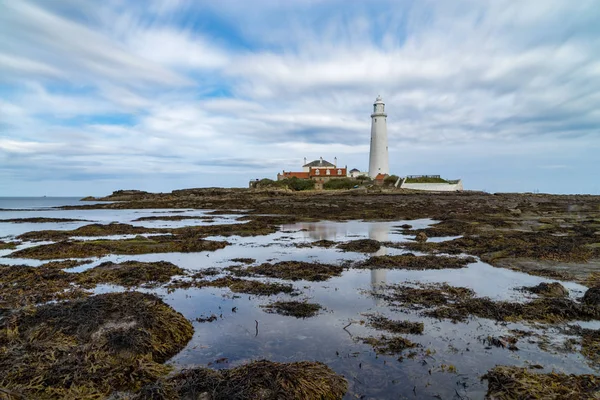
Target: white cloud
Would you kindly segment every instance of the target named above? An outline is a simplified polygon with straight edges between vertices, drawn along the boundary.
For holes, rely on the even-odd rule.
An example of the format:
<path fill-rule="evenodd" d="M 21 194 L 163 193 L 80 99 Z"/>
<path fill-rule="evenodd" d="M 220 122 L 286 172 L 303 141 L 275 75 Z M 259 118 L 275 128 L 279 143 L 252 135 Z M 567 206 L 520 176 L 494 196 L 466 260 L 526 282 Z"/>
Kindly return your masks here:
<path fill-rule="evenodd" d="M 392 167 L 409 169 L 408 160 L 419 159 L 419 169 L 438 168 L 440 159 L 460 165 L 488 153 L 499 159 L 532 157 L 529 168 L 544 171 L 540 165 L 568 165 L 569 159 L 554 162 L 543 157 L 560 157 L 551 148 L 567 148 L 573 142 L 572 154 L 584 153 L 583 148 L 598 148 L 600 119 L 600 29 L 592 23 L 600 14 L 593 1 L 482 2 L 473 0 L 449 2 L 382 1 L 375 7 L 360 3 L 313 1 L 199 2 L 154 0 L 149 3 L 93 3 L 71 0 L 57 4 L 27 1 L 9 2 L 0 18 L 0 82 L 9 84 L 0 89 L 0 137 L 6 159 L 2 172 L 10 168 L 31 179 L 55 172 L 66 177 L 147 176 L 224 172 L 224 182 L 295 167 L 303 157 L 337 157 L 340 163 L 363 168 L 367 165 L 371 106 L 376 94 L 382 94 L 387 105 Z M 573 156 L 572 162 L 588 166 L 589 156 Z M 472 167 L 454 172 L 469 180 Z M 506 171 L 499 165 L 495 170 L 499 177 Z"/>

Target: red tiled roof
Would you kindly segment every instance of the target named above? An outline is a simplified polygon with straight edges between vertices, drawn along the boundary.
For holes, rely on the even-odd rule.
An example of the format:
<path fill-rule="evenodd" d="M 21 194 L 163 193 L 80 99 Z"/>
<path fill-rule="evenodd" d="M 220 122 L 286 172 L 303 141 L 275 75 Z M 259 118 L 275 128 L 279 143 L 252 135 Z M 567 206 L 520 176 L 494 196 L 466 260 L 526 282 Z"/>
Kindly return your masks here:
<path fill-rule="evenodd" d="M 373 179 L 378 180 L 384 180 L 387 175 L 388 174 L 384 174 L 380 173 Z"/>

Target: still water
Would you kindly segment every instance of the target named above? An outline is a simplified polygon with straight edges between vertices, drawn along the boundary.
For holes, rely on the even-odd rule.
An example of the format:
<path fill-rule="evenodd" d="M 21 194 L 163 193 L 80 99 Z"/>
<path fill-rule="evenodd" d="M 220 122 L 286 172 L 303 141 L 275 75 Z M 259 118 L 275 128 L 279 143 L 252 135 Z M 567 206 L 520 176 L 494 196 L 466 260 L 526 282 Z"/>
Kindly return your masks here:
<path fill-rule="evenodd" d="M 507 335 L 512 328 L 544 333 L 540 327 L 474 318 L 463 324 L 422 317 L 413 311 L 392 309 L 385 301 L 373 296 L 386 284 L 444 282 L 473 289 L 477 296 L 487 296 L 496 300 L 529 301 L 515 288 L 552 280 L 497 268 L 477 260 L 465 268 L 429 271 L 347 269 L 342 275 L 323 282 L 296 281 L 292 284 L 302 294 L 298 297 L 283 295 L 264 297 L 235 294 L 226 289 L 211 288 L 166 290 L 162 288 L 142 291 L 155 293 L 193 322 L 196 333 L 185 349 L 168 362 L 181 367 L 197 365 L 228 368 L 259 359 L 287 362 L 306 360 L 321 361 L 346 377 L 350 385 L 346 398 L 378 399 L 383 398 L 483 398 L 488 386 L 480 377 L 496 365 L 516 365 L 541 364 L 545 369 L 571 373 L 595 373 L 578 353 L 541 350 L 537 342 L 522 338 L 517 344 L 519 351 L 487 347 L 482 341 L 489 336 Z M 428 227 L 436 221 L 424 219 L 409 221 L 373 222 L 362 221 L 301 223 L 281 226 L 280 232 L 263 236 L 226 238 L 232 245 L 213 252 L 155 254 L 90 258 L 88 263 L 68 271 L 79 272 L 108 260 L 169 261 L 183 268 L 197 270 L 214 267 L 222 268 L 235 264 L 231 259 L 240 257 L 253 258 L 256 264 L 289 260 L 315 261 L 336 264 L 363 260 L 372 255 L 341 251 L 335 248 L 299 247 L 295 245 L 325 239 L 340 242 L 363 238 L 396 243 L 412 239 L 398 233 L 398 226 L 407 223 L 416 228 Z M 52 217 L 85 219 L 90 222 L 35 224 L 0 223 L 0 237 L 7 241 L 26 231 L 44 229 L 72 229 L 90 223 L 120 222 L 155 227 L 235 223 L 238 215 L 216 215 L 214 221 L 195 220 L 131 222 L 142 216 L 172 215 L 174 210 L 52 210 L 42 204 L 61 205 L 49 200 L 28 202 L 26 209 L 37 203 L 38 209 L 26 211 L 3 211 L 0 218 Z M 383 334 L 365 326 L 364 321 L 367 313 L 380 313 L 392 319 L 419 321 L 425 324 L 423 335 L 403 335 L 421 346 L 413 358 L 376 355 L 370 346 L 361 342 L 359 338 Z M 274 301 L 291 299 L 318 303 L 325 308 L 316 317 L 305 319 L 268 314 L 260 306 Z M 575 299 L 587 288 L 572 282 L 561 282 Z M 1 263 L 40 265 L 39 261 L 2 258 Z M 551 330 L 548 336 L 558 349 L 565 337 Z M 180 210 L 179 215 L 205 216 L 209 210 Z M 95 289 L 97 293 L 124 290 L 118 286 L 102 285 Z M 382 248 L 374 255 L 399 254 L 404 251 L 393 248 Z M 213 314 L 219 317 L 210 323 L 195 322 L 196 318 L 208 317 Z M 585 326 L 599 328 L 597 321 Z M 447 372 L 450 365 L 456 368 L 456 372 Z M 262 280 L 289 283 L 275 279 Z M 11 253 L 5 249 L 0 255 Z M 8 208 L 0 202 L 0 208 Z"/>

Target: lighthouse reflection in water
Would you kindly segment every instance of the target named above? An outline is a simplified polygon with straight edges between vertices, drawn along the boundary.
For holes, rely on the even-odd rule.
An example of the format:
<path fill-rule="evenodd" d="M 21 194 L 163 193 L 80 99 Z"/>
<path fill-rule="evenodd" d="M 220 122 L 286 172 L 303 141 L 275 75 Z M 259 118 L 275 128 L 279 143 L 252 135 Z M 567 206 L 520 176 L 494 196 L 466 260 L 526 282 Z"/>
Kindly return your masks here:
<path fill-rule="evenodd" d="M 304 234 L 305 239 L 317 240 L 329 240 L 339 242 L 369 238 L 378 241 L 382 243 L 390 241 L 390 230 L 405 221 L 383 222 L 368 222 L 358 221 L 336 222 L 323 221 L 314 223 L 301 223 L 293 225 L 294 228 L 299 228 Z M 387 282 L 387 269 L 373 269 L 371 272 L 371 288 L 376 293 L 381 293 Z M 388 249 L 383 245 L 377 252 L 369 254 L 369 256 L 382 256 L 388 254 Z M 378 305 L 382 300 L 375 296 Z M 285 230 L 293 227 L 291 226 L 284 226 Z M 423 221 L 423 225 L 426 225 L 428 221 Z M 398 233 L 393 236 L 403 236 Z"/>
<path fill-rule="evenodd" d="M 371 269 L 371 286 L 374 293 L 380 294 L 382 293 L 387 282 L 386 280 L 387 270 L 385 269 Z M 389 239 L 389 231 L 390 227 L 386 224 L 371 224 L 369 227 L 369 238 L 381 242 L 387 242 Z M 372 255 L 379 256 L 387 255 L 387 248 L 383 246 L 376 252 Z M 380 296 L 374 296 L 377 305 L 383 301 Z"/>

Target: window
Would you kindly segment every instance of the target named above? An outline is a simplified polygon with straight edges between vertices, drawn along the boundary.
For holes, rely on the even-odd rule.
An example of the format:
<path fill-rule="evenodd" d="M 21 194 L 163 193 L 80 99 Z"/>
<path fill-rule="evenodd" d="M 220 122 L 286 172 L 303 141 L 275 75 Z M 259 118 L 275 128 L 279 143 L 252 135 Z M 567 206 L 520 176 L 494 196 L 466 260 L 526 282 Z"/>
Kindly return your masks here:
<path fill-rule="evenodd" d="M 328 168 L 326 171 L 326 175 L 330 175 L 330 171 Z"/>
<path fill-rule="evenodd" d="M 340 176 L 342 172 L 339 168 L 337 171 L 338 176 L 339 174 Z"/>
<path fill-rule="evenodd" d="M 320 175 L 320 170 L 318 169 L 316 169 L 315 175 Z"/>

